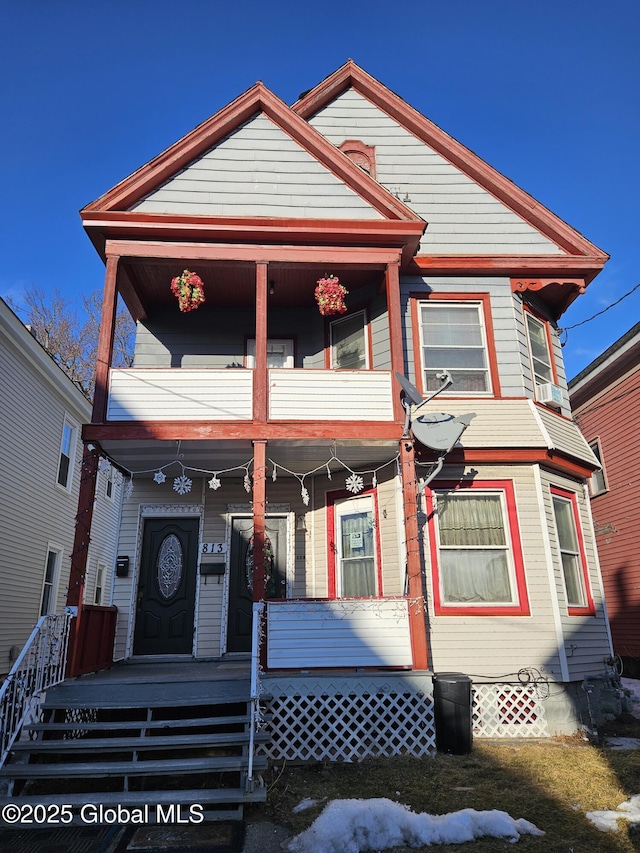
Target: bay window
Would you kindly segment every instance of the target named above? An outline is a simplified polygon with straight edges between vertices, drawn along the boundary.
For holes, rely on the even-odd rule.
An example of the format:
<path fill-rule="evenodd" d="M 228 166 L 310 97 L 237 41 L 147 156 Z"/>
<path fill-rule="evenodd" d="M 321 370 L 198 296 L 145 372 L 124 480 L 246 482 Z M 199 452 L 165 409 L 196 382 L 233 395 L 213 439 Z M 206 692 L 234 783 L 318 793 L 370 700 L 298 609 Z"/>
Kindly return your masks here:
<path fill-rule="evenodd" d="M 431 528 L 430 536 L 436 612 L 442 614 L 455 614 L 466 613 L 478 615 L 498 614 L 525 615 L 529 613 L 513 487 L 509 481 L 457 484 L 446 487 L 434 487 L 427 497 Z"/>

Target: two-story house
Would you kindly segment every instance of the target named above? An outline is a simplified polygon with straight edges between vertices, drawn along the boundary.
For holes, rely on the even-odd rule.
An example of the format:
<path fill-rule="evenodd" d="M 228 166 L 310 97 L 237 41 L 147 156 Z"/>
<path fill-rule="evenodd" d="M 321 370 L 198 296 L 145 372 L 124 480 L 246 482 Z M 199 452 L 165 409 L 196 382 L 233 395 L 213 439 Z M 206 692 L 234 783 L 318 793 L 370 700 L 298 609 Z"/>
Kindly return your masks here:
<path fill-rule="evenodd" d="M 0 684 L 12 667 L 41 616 L 61 614 L 66 602 L 81 477 L 82 444 L 79 431 L 91 415 L 91 404 L 4 301 L 0 299 L 0 506 L 4 520 L 0 528 L 0 580 L 3 592 L 0 601 Z M 87 559 L 83 601 L 88 608 L 101 608 L 109 604 L 115 565 L 115 550 L 119 526 L 122 478 L 109 464 L 103 464 L 96 480 L 93 530 Z"/>
<path fill-rule="evenodd" d="M 587 695 L 606 670 L 611 648 L 585 482 L 599 464 L 571 418 L 556 321 L 603 267 L 608 255 L 350 61 L 289 107 L 260 82 L 80 212 L 84 226 L 107 267 L 94 414 L 82 433 L 130 477 L 118 548 L 116 659 L 217 658 L 250 652 L 253 602 L 267 600 L 263 632 L 263 681 L 272 717 L 272 755 L 295 758 L 357 755 L 431 748 L 430 703 L 432 673 L 461 672 L 473 680 L 476 735 L 534 735 L 573 730 L 595 713 Z M 474 414 L 460 440 L 444 459 L 405 428 L 406 379 L 415 387 L 416 402 L 441 388 L 444 369 L 453 381 L 420 410 L 422 419 Z M 137 324 L 135 363 L 128 369 L 110 368 L 116 295 L 120 294 Z M 334 276 L 347 289 L 345 313 L 323 314 L 315 296 L 317 281 Z M 206 301 L 182 312 L 170 284 L 186 270 L 200 277 Z M 85 569 L 79 547 L 68 603 L 76 604 Z M 93 499 L 89 482 L 79 508 Z"/>

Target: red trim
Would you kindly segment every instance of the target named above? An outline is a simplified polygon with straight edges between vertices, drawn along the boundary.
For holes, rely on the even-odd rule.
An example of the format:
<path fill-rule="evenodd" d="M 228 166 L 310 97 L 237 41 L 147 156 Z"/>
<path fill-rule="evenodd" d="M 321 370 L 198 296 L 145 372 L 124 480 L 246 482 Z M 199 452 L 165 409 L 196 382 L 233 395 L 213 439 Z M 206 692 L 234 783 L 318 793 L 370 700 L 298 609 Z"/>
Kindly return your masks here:
<path fill-rule="evenodd" d="M 328 599 L 337 599 L 336 560 L 337 547 L 335 541 L 335 502 L 347 499 L 356 499 L 369 496 L 373 498 L 375 555 L 376 561 L 377 597 L 383 597 L 382 559 L 380 542 L 378 501 L 376 489 L 371 488 L 362 491 L 355 495 L 349 491 L 343 490 L 326 493 L 327 529 Z"/>
<path fill-rule="evenodd" d="M 86 206 L 81 213 L 130 207 L 207 151 L 257 113 L 262 112 L 294 140 L 383 215 L 391 219 L 418 220 L 416 214 L 388 192 L 275 95 L 259 82 L 185 136 L 92 203 Z"/>
<path fill-rule="evenodd" d="M 350 139 L 343 142 L 338 146 L 339 150 L 346 154 L 351 160 L 373 178 L 376 178 L 376 169 L 375 146 L 365 144 L 360 140 L 356 140 Z"/>
<path fill-rule="evenodd" d="M 555 356 L 551 334 L 549 321 L 527 303 L 523 303 L 523 307 L 525 316 L 525 326 L 526 324 L 526 314 L 529 313 L 544 326 L 546 336 L 548 352 L 554 384 L 558 385 L 558 379 Z M 530 364 L 532 373 L 532 379 L 534 386 L 534 394 L 535 392 L 535 381 L 533 365 L 533 356 L 528 328 L 527 326 L 526 331 L 528 346 Z"/>
<path fill-rule="evenodd" d="M 240 261 L 255 262 L 304 263 L 322 265 L 335 263 L 344 266 L 362 266 L 383 268 L 386 264 L 397 264 L 400 260 L 400 250 L 396 248 L 370 246 L 274 245 L 219 243 L 199 243 L 176 241 L 116 240 L 107 240 L 105 248 L 107 255 L 116 255 L 120 257 L 181 260 Z"/>
<path fill-rule="evenodd" d="M 484 394 L 458 394 L 457 397 L 464 398 L 482 397 L 486 399 L 501 397 L 497 357 L 495 347 L 495 338 L 492 317 L 490 293 L 443 293 L 431 291 L 423 293 L 419 292 L 410 292 L 411 309 L 416 386 L 421 393 L 426 396 L 423 380 L 423 369 L 420 348 L 420 325 L 417 302 L 421 301 L 444 302 L 455 302 L 468 301 L 480 303 L 483 316 L 489 374 L 491 382 L 491 391 Z"/>
<path fill-rule="evenodd" d="M 417 512 L 417 482 L 415 466 L 415 454 L 413 444 L 403 438 L 400 442 L 400 454 L 403 497 L 403 505 L 408 595 L 410 600 L 409 615 L 413 664 L 416 669 L 426 670 L 429 662 L 429 650 L 426 626 L 425 589 L 423 575 L 423 565 L 421 551 L 421 536 Z"/>
<path fill-rule="evenodd" d="M 588 565 L 577 499 L 577 494 L 554 485 L 550 485 L 551 494 L 569 501 L 572 509 L 573 522 L 577 540 L 585 595 L 587 603 L 584 607 L 571 606 L 567 605 L 567 611 L 569 616 L 581 616 L 588 615 L 595 616 L 596 612 L 595 604 L 593 599 L 589 580 Z M 560 547 L 558 542 L 558 552 L 560 555 Z M 564 584 L 564 571 L 562 574 Z"/>
<path fill-rule="evenodd" d="M 417 275 L 421 271 L 446 274 L 464 272 L 469 274 L 476 273 L 499 272 L 512 276 L 547 276 L 551 273 L 566 276 L 584 278 L 587 285 L 602 268 L 606 260 L 593 256 L 553 255 L 419 255 L 415 257 L 412 264 Z"/>
<path fill-rule="evenodd" d="M 493 616 L 530 616 L 530 610 L 527 593 L 525 571 L 513 483 L 509 480 L 496 480 L 494 481 L 454 482 L 436 482 L 426 490 L 427 512 L 429 528 L 429 538 L 433 586 L 434 606 L 436 615 Z M 515 575 L 517 598 L 517 604 L 495 605 L 478 607 L 442 604 L 439 581 L 439 570 L 437 532 L 435 528 L 433 491 L 446 490 L 459 490 L 468 488 L 489 491 L 502 491 L 505 495 L 507 508 L 508 524 Z"/>
<path fill-rule="evenodd" d="M 117 285 L 118 257 L 108 257 L 107 262 L 101 316 L 101 321 L 96 362 L 95 388 L 92 413 L 92 421 L 104 421 L 106 417 L 108 396 L 109 374 L 112 358 L 117 307 Z"/>
<path fill-rule="evenodd" d="M 463 145 L 454 139 L 350 60 L 346 64 L 323 81 L 293 105 L 292 109 L 307 120 L 348 88 L 354 89 L 419 139 L 428 145 L 542 233 L 566 251 L 580 255 L 594 256 L 600 260 L 600 269 L 609 257 L 583 236 Z"/>
<path fill-rule="evenodd" d="M 268 268 L 266 263 L 257 263 L 256 268 L 256 317 L 255 338 L 256 342 L 255 363 L 253 378 L 253 416 L 254 422 L 266 422 L 268 418 L 268 380 L 267 357 L 267 280 Z"/>

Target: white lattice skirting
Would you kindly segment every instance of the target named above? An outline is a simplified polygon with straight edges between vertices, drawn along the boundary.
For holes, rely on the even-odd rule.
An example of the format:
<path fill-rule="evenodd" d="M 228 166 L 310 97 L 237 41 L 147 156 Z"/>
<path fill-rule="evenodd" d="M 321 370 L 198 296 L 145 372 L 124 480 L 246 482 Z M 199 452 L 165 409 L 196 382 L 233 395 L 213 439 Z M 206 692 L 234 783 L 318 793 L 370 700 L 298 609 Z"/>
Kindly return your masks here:
<path fill-rule="evenodd" d="M 280 682 L 267 679 L 263 686 L 266 695 L 261 704 L 268 720 L 265 725 L 271 736 L 271 742 L 257 751 L 274 761 L 359 761 L 365 758 L 399 755 L 426 756 L 436 752 L 433 694 L 431 679 L 416 676 L 392 678 L 288 678 Z M 534 686 L 500 683 L 501 684 L 473 684 L 473 733 L 475 738 L 546 737 L 550 735 L 542 701 Z"/>
<path fill-rule="evenodd" d="M 358 761 L 368 757 L 399 755 L 423 756 L 435 752 L 435 730 L 430 678 L 423 689 L 404 679 L 380 681 L 373 679 L 356 680 L 340 679 L 330 684 L 321 682 L 295 684 L 293 679 L 279 689 L 279 685 L 267 683 L 264 690 L 271 695 L 262 703 L 269 718 L 267 727 L 271 735 L 271 743 L 262 750 L 272 761 Z"/>
<path fill-rule="evenodd" d="M 542 701 L 535 686 L 500 683 L 501 684 L 474 684 L 472 688 L 473 700 L 473 737 L 482 738 L 513 737 L 521 738 L 532 737 L 546 737 L 550 735 Z"/>

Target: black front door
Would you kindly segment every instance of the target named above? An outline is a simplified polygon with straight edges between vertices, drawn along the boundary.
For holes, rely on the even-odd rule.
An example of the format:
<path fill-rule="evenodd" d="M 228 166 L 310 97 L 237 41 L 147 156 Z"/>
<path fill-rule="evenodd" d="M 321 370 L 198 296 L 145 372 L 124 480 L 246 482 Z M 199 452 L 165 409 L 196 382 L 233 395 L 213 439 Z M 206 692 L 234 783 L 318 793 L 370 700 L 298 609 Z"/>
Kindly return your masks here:
<path fill-rule="evenodd" d="M 192 654 L 193 642 L 199 520 L 194 518 L 146 519 L 144 526 L 140 573 L 138 590 L 133 652 L 137 655 L 170 654 Z"/>
<path fill-rule="evenodd" d="M 252 582 L 253 558 L 253 518 L 240 518 L 232 518 L 230 569 L 227 652 L 251 652 L 252 605 L 253 601 Z M 287 519 L 283 517 L 267 517 L 265 521 L 265 576 L 265 598 L 286 598 L 286 548 Z"/>

